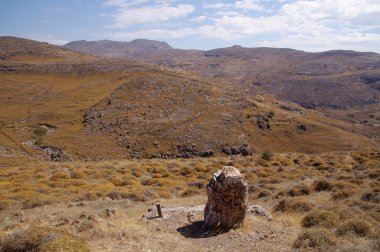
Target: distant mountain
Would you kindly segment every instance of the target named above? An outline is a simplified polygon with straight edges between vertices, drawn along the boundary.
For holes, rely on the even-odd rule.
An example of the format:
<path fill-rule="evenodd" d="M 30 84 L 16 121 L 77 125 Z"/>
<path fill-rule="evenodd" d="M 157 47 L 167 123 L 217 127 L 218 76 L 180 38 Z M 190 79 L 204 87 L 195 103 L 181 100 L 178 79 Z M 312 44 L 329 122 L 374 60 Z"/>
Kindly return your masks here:
<path fill-rule="evenodd" d="M 173 49 L 163 42 L 139 40 L 128 43 L 108 41 L 88 42 L 73 42 L 64 47 L 100 56 L 115 57 L 138 60 L 190 71 L 214 78 L 223 78 L 223 82 L 242 88 L 248 88 L 253 93 L 260 91 L 272 93 L 283 99 L 295 102 L 307 108 L 316 108 L 320 107 L 333 108 L 341 108 L 360 107 L 380 103 L 380 54 L 339 50 L 317 53 L 313 53 L 283 48 L 247 48 L 236 46 L 205 51 Z M 72 43 L 78 43 L 82 46 L 72 46 Z"/>
<path fill-rule="evenodd" d="M 0 62 L 17 63 L 50 63 L 69 62 L 73 63 L 78 62 L 92 61 L 96 59 L 96 58 L 89 55 L 64 48 L 46 43 L 27 39 L 8 36 L 0 37 Z"/>
<path fill-rule="evenodd" d="M 95 55 L 103 57 L 111 57 L 128 58 L 135 57 L 143 55 L 149 55 L 153 53 L 160 52 L 172 49 L 166 42 L 162 42 L 151 40 L 137 39 L 130 42 L 119 42 L 107 40 L 95 41 L 87 41 L 83 40 L 79 41 L 75 41 L 65 44 L 63 47 L 89 54 Z"/>

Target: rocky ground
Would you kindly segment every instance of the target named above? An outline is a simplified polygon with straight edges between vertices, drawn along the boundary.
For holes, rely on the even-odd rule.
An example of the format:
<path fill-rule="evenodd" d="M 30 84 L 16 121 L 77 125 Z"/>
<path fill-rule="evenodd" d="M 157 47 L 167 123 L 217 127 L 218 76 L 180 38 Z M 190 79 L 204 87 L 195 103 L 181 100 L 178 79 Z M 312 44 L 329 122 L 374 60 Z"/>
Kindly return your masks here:
<path fill-rule="evenodd" d="M 50 226 L 68 230 L 88 242 L 88 247 L 93 251 L 194 251 L 250 251 L 254 250 L 259 251 L 267 250 L 276 251 L 283 251 L 289 249 L 297 235 L 298 229 L 290 226 L 271 216 L 270 212 L 262 211 L 260 207 L 252 206 L 248 210 L 244 226 L 240 229 L 234 230 L 216 235 L 210 235 L 202 233 L 204 205 L 174 205 L 168 202 L 162 204 L 163 218 L 157 218 L 157 212 L 153 201 L 151 205 L 145 204 L 132 204 L 128 201 L 105 201 L 101 202 L 84 202 L 67 205 L 60 204 L 10 213 L 5 219 L 2 213 L 3 220 L 1 224 L 5 229 L 35 225 L 42 227 Z"/>

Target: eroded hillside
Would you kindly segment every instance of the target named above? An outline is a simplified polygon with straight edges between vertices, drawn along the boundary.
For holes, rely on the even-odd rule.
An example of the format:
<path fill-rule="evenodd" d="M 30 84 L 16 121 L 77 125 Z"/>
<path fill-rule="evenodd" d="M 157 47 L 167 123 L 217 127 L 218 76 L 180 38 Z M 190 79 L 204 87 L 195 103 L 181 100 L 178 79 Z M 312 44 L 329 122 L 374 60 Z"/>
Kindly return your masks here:
<path fill-rule="evenodd" d="M 352 125 L 343 121 L 330 119 L 315 111 L 303 108 L 295 104 L 279 100 L 267 95 L 262 95 L 226 85 L 221 85 L 216 79 L 204 77 L 189 72 L 176 70 L 130 61 L 96 59 L 91 57 L 79 61 L 70 61 L 73 55 L 80 60 L 82 55 L 66 49 L 68 56 L 64 61 L 39 64 L 47 55 L 60 54 L 62 49 L 41 43 L 28 41 L 22 50 L 23 40 L 16 40 L 18 45 L 17 49 L 8 49 L 7 54 L 19 55 L 19 62 L 15 63 L 5 60 L 1 62 L 0 85 L 5 92 L 0 93 L 0 111 L 2 150 L 6 155 L 33 156 L 53 155 L 54 159 L 99 159 L 133 157 L 159 157 L 163 158 L 220 155 L 224 153 L 244 154 L 248 155 L 252 152 L 260 152 L 266 149 L 282 152 L 294 151 L 303 152 L 316 152 L 375 148 L 379 145 L 370 139 L 352 132 Z M 40 61 L 29 64 L 27 59 L 31 54 L 38 55 Z M 40 49 L 38 53 L 25 53 L 31 44 Z"/>

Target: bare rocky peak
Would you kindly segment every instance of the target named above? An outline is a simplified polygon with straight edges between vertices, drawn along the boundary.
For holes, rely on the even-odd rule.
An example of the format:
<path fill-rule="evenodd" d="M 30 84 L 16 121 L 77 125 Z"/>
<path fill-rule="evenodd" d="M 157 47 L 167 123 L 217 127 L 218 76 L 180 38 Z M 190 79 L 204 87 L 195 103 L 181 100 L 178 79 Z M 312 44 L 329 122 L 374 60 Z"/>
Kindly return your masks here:
<path fill-rule="evenodd" d="M 87 41 L 83 40 L 70 42 L 64 45 L 63 47 L 82 52 L 92 54 L 98 56 L 105 57 L 109 57 L 130 58 L 131 56 L 151 54 L 152 53 L 164 51 L 173 49 L 170 45 L 165 42 L 163 42 L 152 40 L 141 39 L 137 39 L 130 42 L 121 42 L 108 40 L 92 41 Z"/>

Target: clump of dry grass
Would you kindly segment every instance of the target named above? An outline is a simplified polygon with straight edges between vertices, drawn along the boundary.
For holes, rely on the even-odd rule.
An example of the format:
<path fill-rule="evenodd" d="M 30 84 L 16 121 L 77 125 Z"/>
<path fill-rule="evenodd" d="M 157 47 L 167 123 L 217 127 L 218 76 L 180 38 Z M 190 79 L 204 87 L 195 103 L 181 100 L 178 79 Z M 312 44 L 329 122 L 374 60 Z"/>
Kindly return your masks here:
<path fill-rule="evenodd" d="M 340 219 L 338 214 L 334 212 L 325 210 L 315 210 L 311 212 L 310 212 L 303 218 L 301 222 L 302 226 L 308 228 L 315 227 L 332 228 L 337 225 Z"/>
<path fill-rule="evenodd" d="M 349 234 L 353 234 L 362 237 L 368 237 L 373 235 L 374 234 L 372 225 L 366 220 L 362 218 L 353 218 L 355 219 L 350 219 L 346 221 L 342 224 L 338 226 L 337 230 L 337 234 L 343 236 Z"/>
<path fill-rule="evenodd" d="M 330 231 L 326 229 L 320 228 L 311 228 L 313 229 L 308 229 L 299 234 L 299 235 L 293 245 L 294 248 L 301 249 L 305 249 L 312 248 L 318 250 L 316 251 L 321 251 L 332 247 L 337 244 L 336 238 L 335 238 L 333 233 Z"/>
<path fill-rule="evenodd" d="M 304 184 L 300 184 L 293 187 L 293 188 L 288 191 L 288 195 L 293 197 L 295 196 L 308 195 L 312 192 L 311 191 L 310 187 Z"/>
<path fill-rule="evenodd" d="M 331 191 L 334 187 L 334 185 L 330 182 L 324 179 L 320 180 L 318 180 L 314 182 L 314 187 L 315 191 L 319 192 L 324 191 Z"/>
<path fill-rule="evenodd" d="M 5 236 L 1 249 L 1 251 L 7 252 L 32 251 L 77 251 L 79 252 L 90 251 L 86 244 L 81 240 L 66 232 L 65 231 L 48 227 L 38 226 L 32 226 L 27 229 L 18 229 L 9 234 Z"/>
<path fill-rule="evenodd" d="M 351 189 L 343 189 L 341 190 L 336 190 L 333 192 L 332 193 L 332 198 L 336 200 L 346 199 L 347 198 L 355 194 L 355 191 Z"/>
<path fill-rule="evenodd" d="M 293 212 L 297 213 L 302 212 L 307 212 L 313 209 L 314 208 L 314 204 L 303 198 L 298 197 L 294 198 L 281 200 L 275 208 L 275 211 L 282 212 Z"/>
<path fill-rule="evenodd" d="M 376 203 L 380 203 L 380 193 L 378 192 L 367 192 L 369 193 L 364 193 L 361 198 L 364 202 L 365 201 Z"/>

